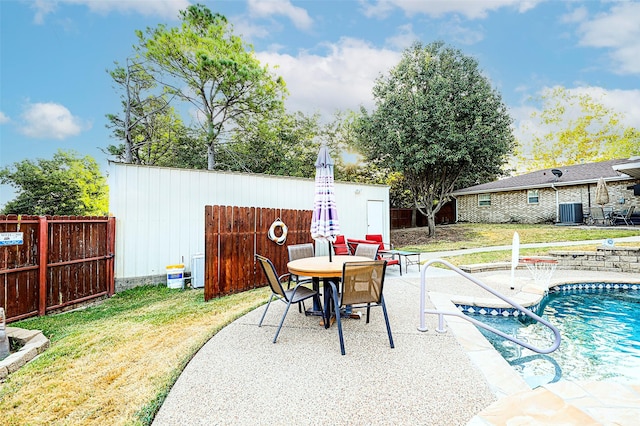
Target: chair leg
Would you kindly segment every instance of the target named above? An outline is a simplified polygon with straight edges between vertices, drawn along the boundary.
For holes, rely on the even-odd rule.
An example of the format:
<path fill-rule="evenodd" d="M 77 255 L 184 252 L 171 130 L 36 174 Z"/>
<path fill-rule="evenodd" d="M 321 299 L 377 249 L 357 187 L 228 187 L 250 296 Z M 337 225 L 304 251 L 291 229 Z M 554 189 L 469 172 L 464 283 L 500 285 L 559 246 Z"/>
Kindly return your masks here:
<path fill-rule="evenodd" d="M 267 311 L 269 308 L 270 304 L 273 299 L 274 294 L 272 293 L 269 298 L 269 300 L 265 309 L 262 316 L 258 326 L 261 327 L 261 326 L 266 315 Z"/>
<path fill-rule="evenodd" d="M 384 303 L 384 298 L 385 297 L 381 296 L 381 303 L 384 315 L 387 330 L 391 348 L 394 348 L 394 344 L 393 340 L 389 321 L 385 301 Z"/>
<path fill-rule="evenodd" d="M 298 303 L 299 313 L 302 313 L 303 311 L 304 306 L 304 302 L 302 301 Z M 290 290 L 291 284 L 292 279 L 293 275 L 290 275 L 288 281 L 287 290 Z M 296 276 L 296 279 L 295 281 L 297 285 L 297 282 L 299 277 Z"/>
<path fill-rule="evenodd" d="M 323 295 L 324 301 L 324 308 L 323 313 L 324 323 L 325 329 L 328 329 L 330 325 L 331 310 L 332 302 L 332 292 L 329 286 L 333 284 L 329 281 L 327 286 L 325 282 Z"/>
<path fill-rule="evenodd" d="M 334 283 L 330 282 L 333 301 L 334 303 L 334 307 L 336 315 L 336 320 L 338 328 L 339 340 L 340 342 L 341 354 L 344 355 L 346 354 L 345 349 L 342 329 L 341 322 L 340 308 L 338 298 L 338 292 L 336 287 Z"/>
<path fill-rule="evenodd" d="M 279 333 L 283 324 L 289 309 L 291 305 L 291 303 L 292 302 L 288 301 L 286 306 L 285 311 L 279 324 L 278 328 L 274 337 L 273 342 L 275 344 L 277 340 Z"/>
<path fill-rule="evenodd" d="M 366 319 L 366 323 L 368 324 L 370 319 L 370 310 L 371 304 L 369 303 L 367 303 L 367 310 L 366 315 L 367 315 Z"/>

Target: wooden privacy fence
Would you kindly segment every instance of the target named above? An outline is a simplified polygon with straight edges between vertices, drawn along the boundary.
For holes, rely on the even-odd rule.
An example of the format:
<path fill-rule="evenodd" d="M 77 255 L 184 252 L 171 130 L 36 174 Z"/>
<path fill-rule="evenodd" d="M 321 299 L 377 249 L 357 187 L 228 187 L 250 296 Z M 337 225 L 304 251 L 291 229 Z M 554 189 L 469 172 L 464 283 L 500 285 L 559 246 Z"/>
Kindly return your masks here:
<path fill-rule="evenodd" d="M 266 285 L 266 278 L 255 261 L 254 254 L 260 254 L 271 259 L 279 275 L 287 272 L 286 265 L 288 261 L 287 245 L 313 242 L 310 232 L 312 210 L 296 210 L 244 207 L 217 206 L 205 206 L 205 300 L 233 293 L 237 293 Z M 268 239 L 269 230 L 273 222 L 278 218 L 287 226 L 288 230 L 286 241 L 282 246 Z"/>
<path fill-rule="evenodd" d="M 414 208 L 390 208 L 390 229 L 398 229 L 416 227 L 423 227 L 428 225 L 427 218 Z M 456 207 L 455 202 L 450 201 L 445 204 L 435 216 L 435 220 L 436 224 L 450 224 L 456 222 Z"/>
<path fill-rule="evenodd" d="M 4 307 L 8 322 L 35 316 L 100 297 L 115 294 L 114 277 L 115 225 L 115 217 L 98 217 L 24 216 L 0 216 L 0 233 L 22 233 L 23 239 L 22 244 L 0 245 L 0 306 Z"/>

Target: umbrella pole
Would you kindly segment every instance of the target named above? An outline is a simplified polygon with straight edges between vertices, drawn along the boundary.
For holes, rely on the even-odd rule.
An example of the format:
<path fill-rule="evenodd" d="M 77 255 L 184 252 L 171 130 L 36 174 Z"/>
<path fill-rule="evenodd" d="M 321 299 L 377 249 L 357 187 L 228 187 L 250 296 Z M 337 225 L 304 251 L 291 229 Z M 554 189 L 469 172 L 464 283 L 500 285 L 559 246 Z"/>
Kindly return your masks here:
<path fill-rule="evenodd" d="M 332 245 L 331 241 L 327 242 L 329 243 L 329 261 L 332 262 Z"/>

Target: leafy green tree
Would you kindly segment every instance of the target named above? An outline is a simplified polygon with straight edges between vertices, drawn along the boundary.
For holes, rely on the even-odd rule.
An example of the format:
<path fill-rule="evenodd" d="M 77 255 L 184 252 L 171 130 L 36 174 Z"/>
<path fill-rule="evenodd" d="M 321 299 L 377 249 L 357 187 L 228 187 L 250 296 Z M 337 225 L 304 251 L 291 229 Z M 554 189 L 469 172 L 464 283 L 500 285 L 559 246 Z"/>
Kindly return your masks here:
<path fill-rule="evenodd" d="M 162 120 L 157 117 L 169 108 L 169 103 L 164 96 L 153 95 L 152 91 L 158 86 L 141 61 L 137 60 L 127 59 L 126 68 L 116 64 L 116 68 L 108 72 L 116 85 L 117 89 L 121 91 L 121 101 L 123 109 L 122 115 L 106 114 L 110 124 L 106 126 L 114 129 L 114 135 L 124 143 L 119 146 L 109 146 L 106 150 L 125 163 L 146 164 L 153 164 L 148 155 L 152 149 L 151 145 L 155 142 L 149 136 L 155 132 L 157 126 L 149 126 L 149 123 L 154 123 Z"/>
<path fill-rule="evenodd" d="M 184 147 L 185 142 L 192 141 L 187 136 L 187 131 L 180 117 L 170 103 L 173 98 L 165 93 L 157 93 L 157 83 L 143 62 L 139 58 L 127 59 L 125 67 L 116 64 L 116 68 L 108 72 L 115 83 L 115 88 L 121 92 L 121 103 L 124 110 L 119 114 L 106 114 L 109 121 L 107 127 L 112 128 L 114 137 L 123 142 L 117 145 L 109 145 L 105 152 L 114 157 L 119 161 L 136 164 L 180 166 L 181 161 L 177 158 L 182 156 L 180 149 Z"/>
<path fill-rule="evenodd" d="M 429 235 L 435 235 L 435 215 L 446 202 L 458 183 L 471 177 L 478 183 L 485 182 L 501 175 L 501 169 L 514 145 L 510 118 L 499 94 L 482 74 L 475 59 L 464 55 L 459 50 L 447 47 L 441 41 L 425 45 L 417 43 L 405 50 L 398 65 L 377 80 L 373 90 L 376 108 L 370 115 L 363 107 L 358 144 L 369 160 L 385 168 L 402 173 L 418 210 L 427 217 Z"/>
<path fill-rule="evenodd" d="M 108 211 L 108 189 L 105 177 L 101 174 L 98 164 L 91 156 L 79 157 L 77 153 L 58 150 L 51 160 L 39 159 L 35 162 L 27 159 L 4 168 L 0 170 L 0 182 L 14 187 L 17 191 L 17 197 L 6 204 L 2 212 L 4 214 L 53 215 L 106 215 Z"/>
<path fill-rule="evenodd" d="M 218 157 L 218 168 L 229 170 L 287 176 L 306 177 L 312 177 L 315 173 L 315 161 L 318 151 L 319 142 L 313 140 L 321 131 L 318 115 L 308 116 L 300 112 L 289 114 L 284 113 L 273 115 L 265 119 L 244 119 L 238 121 L 238 125 L 229 142 L 220 146 Z"/>
<path fill-rule="evenodd" d="M 599 101 L 588 94 L 575 94 L 563 87 L 556 87 L 545 92 L 539 100 L 543 103 L 542 111 L 532 113 L 531 118 L 536 127 L 544 129 L 544 134 L 533 134 L 533 144 L 530 156 L 522 150 L 518 154 L 519 168 L 528 171 L 587 162 L 595 162 L 627 157 L 640 154 L 640 131 L 632 127 L 625 127 L 622 123 L 623 115 L 605 106 Z"/>
<path fill-rule="evenodd" d="M 255 116 L 266 116 L 282 109 L 286 90 L 284 81 L 270 73 L 267 67 L 263 67 L 254 55 L 253 49 L 235 34 L 224 16 L 213 13 L 204 5 L 193 5 L 180 12 L 182 23 L 180 28 L 169 28 L 163 25 L 137 32 L 139 40 L 138 53 L 153 63 L 153 72 L 167 92 L 191 104 L 197 111 L 196 118 L 206 136 L 207 146 L 208 170 L 216 167 L 216 150 L 219 143 L 228 142 L 229 136 L 224 133 L 244 118 Z"/>
<path fill-rule="evenodd" d="M 127 163 L 163 166 L 184 167 L 179 159 L 185 144 L 192 142 L 197 145 L 196 141 L 188 136 L 188 129 L 184 126 L 180 117 L 170 105 L 150 114 L 140 110 L 135 116 L 135 125 L 128 126 L 120 117 L 111 114 L 107 115 L 115 137 L 123 141 L 117 145 L 109 145 L 105 151 L 119 161 Z M 203 156 L 206 149 L 203 145 L 198 144 Z M 153 108 L 154 102 L 148 102 L 145 104 Z"/>

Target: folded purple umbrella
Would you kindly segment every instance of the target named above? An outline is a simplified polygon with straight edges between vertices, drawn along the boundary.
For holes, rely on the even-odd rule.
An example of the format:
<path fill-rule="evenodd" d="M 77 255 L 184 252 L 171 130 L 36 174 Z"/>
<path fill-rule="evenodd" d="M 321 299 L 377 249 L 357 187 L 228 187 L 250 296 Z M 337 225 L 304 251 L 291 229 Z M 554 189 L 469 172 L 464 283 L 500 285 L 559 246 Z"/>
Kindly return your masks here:
<path fill-rule="evenodd" d="M 312 237 L 316 241 L 321 240 L 325 240 L 329 242 L 329 256 L 331 261 L 331 244 L 340 233 L 340 231 L 334 189 L 334 182 L 333 171 L 334 163 L 326 146 L 322 145 L 320 148 L 316 163 L 315 191 L 313 216 L 310 229 Z"/>

